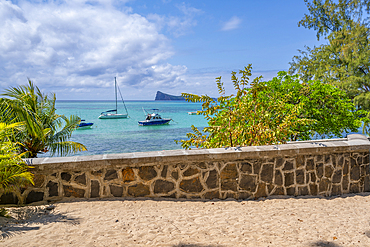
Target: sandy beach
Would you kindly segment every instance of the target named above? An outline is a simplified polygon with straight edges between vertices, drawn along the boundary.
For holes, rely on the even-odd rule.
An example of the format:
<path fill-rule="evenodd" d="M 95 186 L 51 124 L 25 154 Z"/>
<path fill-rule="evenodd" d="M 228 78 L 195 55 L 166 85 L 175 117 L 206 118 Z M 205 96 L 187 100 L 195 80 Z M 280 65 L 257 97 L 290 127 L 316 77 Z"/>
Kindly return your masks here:
<path fill-rule="evenodd" d="M 1 237 L 0 246 L 161 246 L 185 247 L 218 246 L 370 246 L 370 193 L 328 198 L 316 197 L 275 198 L 254 201 L 218 200 L 207 201 L 193 200 L 135 199 L 125 199 L 79 200 L 59 202 L 51 205 L 31 206 L 16 208 L 10 208 L 12 218 L 1 217 Z"/>

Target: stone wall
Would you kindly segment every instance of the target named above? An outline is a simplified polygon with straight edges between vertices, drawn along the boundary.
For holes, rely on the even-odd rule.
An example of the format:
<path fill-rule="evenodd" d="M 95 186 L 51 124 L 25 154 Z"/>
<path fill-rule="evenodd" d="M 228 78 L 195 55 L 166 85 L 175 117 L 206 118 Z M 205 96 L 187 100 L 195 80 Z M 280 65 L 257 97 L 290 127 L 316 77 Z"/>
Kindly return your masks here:
<path fill-rule="evenodd" d="M 27 160 L 33 167 L 33 172 L 35 176 L 35 185 L 20 189 L 12 194 L 0 193 L 0 204 L 48 203 L 65 198 L 145 197 L 192 198 L 212 199 L 217 198 L 253 199 L 275 195 L 286 196 L 309 195 L 318 195 L 327 196 L 370 191 L 369 151 L 370 143 L 364 135 L 350 135 L 343 139 L 296 142 L 282 145 L 219 149 L 189 150 L 179 150 L 156 152 L 116 154 L 104 155 L 31 159 Z"/>

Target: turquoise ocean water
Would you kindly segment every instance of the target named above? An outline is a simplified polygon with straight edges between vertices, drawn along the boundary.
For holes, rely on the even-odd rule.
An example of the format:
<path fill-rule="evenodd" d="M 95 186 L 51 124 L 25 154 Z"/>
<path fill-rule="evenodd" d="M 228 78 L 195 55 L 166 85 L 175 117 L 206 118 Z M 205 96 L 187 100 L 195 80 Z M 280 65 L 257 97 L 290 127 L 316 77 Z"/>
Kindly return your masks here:
<path fill-rule="evenodd" d="M 201 110 L 201 103 L 191 103 L 184 101 L 125 101 L 129 116 L 129 119 L 97 119 L 101 112 L 115 108 L 115 101 L 56 101 L 57 113 L 69 116 L 73 114 L 77 115 L 88 122 L 94 122 L 92 129 L 78 130 L 73 132 L 71 140 L 82 143 L 87 147 L 88 151 L 80 152 L 73 155 L 88 155 L 118 153 L 123 153 L 153 151 L 181 149 L 180 144 L 176 144 L 174 140 L 186 139 L 186 133 L 191 132 L 191 125 L 202 128 L 207 126 L 207 122 L 202 115 L 188 115 L 188 111 L 194 111 Z M 145 116 L 142 108 L 146 109 L 150 109 L 154 108 L 159 109 L 159 114 L 164 118 L 170 118 L 174 120 L 169 125 L 153 126 L 139 126 L 138 121 L 144 120 Z M 125 113 L 122 102 L 118 102 L 118 113 Z"/>

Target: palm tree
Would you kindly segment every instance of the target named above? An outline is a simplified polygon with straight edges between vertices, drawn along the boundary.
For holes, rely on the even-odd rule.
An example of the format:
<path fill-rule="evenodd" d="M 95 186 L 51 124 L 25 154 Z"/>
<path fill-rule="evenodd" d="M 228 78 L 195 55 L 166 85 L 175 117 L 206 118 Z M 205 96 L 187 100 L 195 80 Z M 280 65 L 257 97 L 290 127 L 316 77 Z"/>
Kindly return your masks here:
<path fill-rule="evenodd" d="M 21 127 L 20 123 L 7 124 L 0 122 L 0 188 L 6 192 L 14 191 L 17 188 L 23 186 L 28 183 L 33 183 L 33 179 L 34 175 L 28 171 L 29 166 L 25 164 L 25 163 L 21 158 L 22 155 L 17 153 L 17 148 L 15 143 L 11 141 L 13 134 L 17 129 Z"/>
<path fill-rule="evenodd" d="M 43 94 L 38 87 L 28 80 L 28 85 L 24 85 L 17 87 L 11 87 L 5 91 L 2 95 L 8 98 L 2 98 L 0 108 L 8 110 L 1 112 L 0 119 L 4 119 L 6 123 L 23 122 L 23 127 L 16 133 L 16 140 L 20 143 L 19 148 L 20 153 L 25 153 L 28 158 L 35 158 L 39 154 L 50 152 L 51 156 L 58 154 L 63 156 L 80 151 L 87 151 L 86 147 L 80 143 L 69 141 L 73 131 L 77 128 L 80 121 L 79 117 L 72 115 L 68 118 L 63 115 L 56 114 L 55 102 L 56 98 L 55 94 L 48 96 Z"/>

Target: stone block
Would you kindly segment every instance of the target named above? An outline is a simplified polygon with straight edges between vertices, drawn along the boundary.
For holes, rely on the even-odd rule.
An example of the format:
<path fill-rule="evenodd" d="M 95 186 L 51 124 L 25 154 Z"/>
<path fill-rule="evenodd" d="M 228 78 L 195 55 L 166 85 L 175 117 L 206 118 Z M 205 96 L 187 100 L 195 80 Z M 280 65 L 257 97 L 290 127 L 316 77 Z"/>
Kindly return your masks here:
<path fill-rule="evenodd" d="M 337 158 L 336 155 L 331 155 L 331 159 L 333 167 L 336 168 L 337 166 L 337 160 L 336 162 Z"/>
<path fill-rule="evenodd" d="M 212 191 L 206 192 L 203 196 L 204 199 L 215 199 L 220 198 L 220 195 L 218 190 L 216 191 Z"/>
<path fill-rule="evenodd" d="M 240 169 L 240 171 L 246 173 L 251 174 L 252 172 L 252 164 L 251 164 L 248 162 L 241 162 Z"/>
<path fill-rule="evenodd" d="M 296 168 L 304 167 L 305 165 L 304 156 L 302 155 L 298 155 L 296 159 Z"/>
<path fill-rule="evenodd" d="M 67 185 L 63 185 L 64 195 L 66 197 L 72 197 L 79 198 L 83 198 L 85 193 L 85 190 L 77 188 L 75 188 L 71 186 Z"/>
<path fill-rule="evenodd" d="M 124 183 L 128 183 L 131 182 L 135 180 L 135 175 L 133 169 L 129 167 L 128 167 L 122 170 L 122 179 Z"/>
<path fill-rule="evenodd" d="M 310 191 L 310 195 L 318 195 L 318 185 L 316 184 L 311 184 L 309 185 Z"/>
<path fill-rule="evenodd" d="M 218 174 L 216 170 L 211 170 L 209 173 L 208 177 L 206 181 L 206 182 L 208 189 L 211 189 L 218 188 L 219 184 Z"/>
<path fill-rule="evenodd" d="M 66 172 L 62 172 L 61 175 L 61 179 L 68 182 L 71 180 L 72 175 L 70 173 Z"/>
<path fill-rule="evenodd" d="M 242 175 L 239 184 L 240 189 L 245 190 L 252 192 L 255 192 L 257 185 L 257 176 L 255 175 Z"/>
<path fill-rule="evenodd" d="M 186 177 L 195 175 L 200 173 L 200 171 L 196 168 L 189 166 L 188 169 L 187 169 L 183 172 L 183 176 Z"/>
<path fill-rule="evenodd" d="M 305 187 L 298 187 L 298 195 L 301 196 L 309 195 L 309 191 L 308 186 L 303 186 Z"/>
<path fill-rule="evenodd" d="M 30 191 L 27 196 L 26 199 L 26 204 L 32 203 L 35 202 L 43 201 L 44 193 L 45 192 L 40 192 Z"/>
<path fill-rule="evenodd" d="M 196 166 L 200 168 L 201 169 L 206 169 L 207 168 L 207 164 L 204 162 L 198 162 L 200 163 L 196 163 Z"/>
<path fill-rule="evenodd" d="M 167 176 L 168 166 L 166 165 L 164 165 L 162 169 L 161 176 L 163 178 L 167 178 Z"/>
<path fill-rule="evenodd" d="M 315 165 L 314 160 L 313 158 L 309 158 L 311 159 L 307 159 L 306 162 L 306 169 L 307 171 L 311 171 L 315 169 Z"/>
<path fill-rule="evenodd" d="M 319 179 L 321 179 L 323 177 L 324 173 L 324 167 L 322 163 L 318 163 L 317 165 L 316 163 L 316 172 Z"/>
<path fill-rule="evenodd" d="M 194 177 L 196 178 L 188 179 L 184 179 L 180 182 L 180 186 L 179 186 L 182 191 L 189 193 L 199 193 L 203 191 L 204 189 L 201 183 L 200 182 L 199 177 Z"/>
<path fill-rule="evenodd" d="M 357 162 L 355 158 L 354 157 L 350 157 L 350 163 L 351 169 L 355 166 L 357 166 Z"/>
<path fill-rule="evenodd" d="M 178 178 L 178 171 L 172 171 L 171 175 L 173 179 L 174 178 L 176 181 Z"/>
<path fill-rule="evenodd" d="M 79 184 L 86 185 L 86 176 L 85 174 L 81 174 L 83 175 L 76 176 L 74 180 L 75 182 Z"/>
<path fill-rule="evenodd" d="M 364 154 L 363 160 L 363 164 L 369 164 L 369 154 Z"/>
<path fill-rule="evenodd" d="M 7 204 L 18 204 L 18 198 L 15 194 L 11 193 L 3 193 L 5 194 L 1 195 L 0 200 L 0 204 L 4 205 Z"/>
<path fill-rule="evenodd" d="M 221 185 L 221 190 L 228 190 L 237 191 L 237 186 L 238 172 L 237 167 L 235 163 L 229 163 L 222 169 L 220 173 Z"/>
<path fill-rule="evenodd" d="M 343 177 L 342 172 L 342 170 L 336 170 L 333 175 L 332 178 L 332 183 L 341 183 L 342 177 Z"/>
<path fill-rule="evenodd" d="M 33 187 L 37 188 L 41 188 L 43 185 L 45 181 L 46 176 L 44 175 L 39 174 L 35 174 L 33 181 L 34 183 Z"/>
<path fill-rule="evenodd" d="M 360 188 L 358 183 L 351 183 L 350 186 L 349 192 L 352 193 L 358 193 L 360 192 Z"/>
<path fill-rule="evenodd" d="M 275 160 L 275 162 L 276 168 L 280 168 L 284 163 L 284 158 L 280 157 L 276 157 Z"/>
<path fill-rule="evenodd" d="M 154 167 L 148 166 L 141 166 L 143 167 L 139 167 L 139 175 L 141 179 L 145 181 L 149 181 L 156 177 L 157 175 L 157 173 Z"/>
<path fill-rule="evenodd" d="M 287 195 L 291 196 L 295 196 L 296 195 L 295 192 L 295 187 L 288 187 L 290 188 L 286 188 Z"/>
<path fill-rule="evenodd" d="M 336 164 L 340 167 L 343 167 L 344 163 L 344 157 L 342 156 L 341 155 L 338 159 L 338 163 Z"/>
<path fill-rule="evenodd" d="M 370 192 L 370 179 L 368 174 L 364 179 L 364 192 Z"/>
<path fill-rule="evenodd" d="M 316 164 L 318 162 L 322 162 L 323 160 L 323 159 L 322 155 L 317 155 L 316 158 Z"/>
<path fill-rule="evenodd" d="M 260 171 L 261 165 L 262 164 L 260 160 L 255 160 L 253 163 L 253 174 L 259 175 Z"/>
<path fill-rule="evenodd" d="M 248 192 L 240 192 L 238 193 L 239 195 L 238 199 L 243 200 L 250 199 L 252 197 L 252 193 Z"/>
<path fill-rule="evenodd" d="M 123 193 L 123 189 L 122 186 L 110 185 L 109 184 L 111 194 L 115 197 L 122 197 Z"/>
<path fill-rule="evenodd" d="M 154 193 L 167 193 L 171 191 L 175 188 L 175 185 L 171 182 L 165 180 L 159 179 L 154 182 Z"/>
<path fill-rule="evenodd" d="M 285 187 L 288 187 L 294 184 L 294 172 L 289 172 L 285 173 Z"/>
<path fill-rule="evenodd" d="M 272 195 L 285 195 L 284 188 L 280 186 L 276 187 L 274 193 L 273 191 Z"/>
<path fill-rule="evenodd" d="M 283 179 L 282 174 L 280 170 L 275 170 L 275 177 L 274 184 L 278 186 L 282 186 L 283 184 Z"/>
<path fill-rule="evenodd" d="M 332 189 L 331 194 L 333 196 L 337 195 L 341 195 L 342 193 L 342 189 L 340 184 L 338 185 L 332 185 Z"/>
<path fill-rule="evenodd" d="M 345 175 L 349 174 L 349 164 L 348 160 L 346 160 L 344 161 L 343 170 L 343 175 Z"/>
<path fill-rule="evenodd" d="M 255 198 L 267 197 L 266 184 L 264 183 L 259 183 L 257 187 L 257 190 L 255 194 Z"/>
<path fill-rule="evenodd" d="M 140 183 L 140 184 L 133 185 L 128 187 L 128 194 L 131 196 L 138 197 L 142 197 L 150 195 L 150 191 L 148 186 Z"/>
<path fill-rule="evenodd" d="M 100 185 L 99 181 L 95 180 L 91 180 L 91 188 L 90 197 L 92 198 L 96 198 L 100 197 Z"/>
<path fill-rule="evenodd" d="M 369 165 L 361 165 L 361 177 L 365 176 L 369 174 Z"/>
<path fill-rule="evenodd" d="M 107 181 L 117 179 L 118 177 L 117 171 L 113 169 L 109 169 L 111 170 L 107 170 L 104 177 L 104 180 L 109 180 Z"/>
<path fill-rule="evenodd" d="M 227 192 L 226 191 L 224 198 L 223 199 L 231 198 L 236 199 L 238 199 L 238 197 L 237 193 Z"/>
<path fill-rule="evenodd" d="M 324 192 L 328 192 L 329 190 L 330 182 L 327 178 L 323 178 L 319 183 L 319 191 L 320 193 Z"/>
<path fill-rule="evenodd" d="M 101 177 L 103 172 L 102 170 L 97 170 L 99 171 L 91 171 L 91 175 L 99 177 Z"/>
<path fill-rule="evenodd" d="M 261 181 L 268 183 L 272 183 L 273 181 L 273 175 L 274 165 L 272 164 L 263 164 L 260 176 Z"/>
<path fill-rule="evenodd" d="M 289 171 L 294 169 L 294 165 L 292 161 L 286 160 L 283 168 L 283 171 Z"/>
<path fill-rule="evenodd" d="M 50 180 L 46 186 L 48 188 L 49 196 L 49 197 L 58 196 L 59 196 L 58 189 L 58 183 L 51 181 Z"/>
<path fill-rule="evenodd" d="M 310 182 L 315 183 L 316 183 L 316 177 L 315 172 L 310 172 Z"/>
<path fill-rule="evenodd" d="M 347 191 L 349 188 L 349 179 L 348 175 L 343 175 L 342 182 L 342 187 L 343 191 Z"/>
<path fill-rule="evenodd" d="M 353 181 L 358 181 L 360 177 L 360 168 L 357 164 L 356 166 L 352 166 L 350 172 L 350 179 Z"/>
<path fill-rule="evenodd" d="M 324 163 L 327 164 L 331 164 L 331 159 L 330 155 L 324 155 Z"/>
<path fill-rule="evenodd" d="M 356 162 L 358 165 L 362 165 L 363 163 L 363 156 L 359 155 L 356 160 Z"/>
<path fill-rule="evenodd" d="M 267 184 L 267 190 L 269 196 L 273 190 L 276 186 L 272 184 Z"/>
<path fill-rule="evenodd" d="M 304 169 L 298 169 L 295 171 L 296 175 L 296 183 L 301 185 L 305 184 L 305 173 Z"/>
<path fill-rule="evenodd" d="M 332 166 L 330 165 L 325 165 L 324 174 L 325 177 L 327 178 L 331 178 L 334 170 Z"/>

